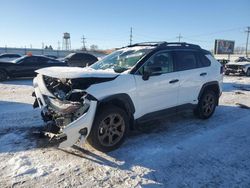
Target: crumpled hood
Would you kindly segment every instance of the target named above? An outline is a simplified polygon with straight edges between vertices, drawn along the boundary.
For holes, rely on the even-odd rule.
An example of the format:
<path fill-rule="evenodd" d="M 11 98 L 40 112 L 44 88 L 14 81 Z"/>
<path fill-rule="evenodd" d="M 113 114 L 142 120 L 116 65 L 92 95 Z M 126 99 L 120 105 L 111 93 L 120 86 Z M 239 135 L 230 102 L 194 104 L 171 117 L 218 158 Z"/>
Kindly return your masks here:
<path fill-rule="evenodd" d="M 96 70 L 89 67 L 82 68 L 78 67 L 47 67 L 49 68 L 44 68 L 34 71 L 40 74 L 56 78 L 67 78 L 71 79 L 78 78 L 91 78 L 89 77 L 98 78 L 113 78 L 120 74 L 115 72 L 114 73 L 113 69 L 103 70 Z"/>
<path fill-rule="evenodd" d="M 228 65 L 250 65 L 250 62 L 245 61 L 243 62 L 230 62 L 226 64 Z"/>

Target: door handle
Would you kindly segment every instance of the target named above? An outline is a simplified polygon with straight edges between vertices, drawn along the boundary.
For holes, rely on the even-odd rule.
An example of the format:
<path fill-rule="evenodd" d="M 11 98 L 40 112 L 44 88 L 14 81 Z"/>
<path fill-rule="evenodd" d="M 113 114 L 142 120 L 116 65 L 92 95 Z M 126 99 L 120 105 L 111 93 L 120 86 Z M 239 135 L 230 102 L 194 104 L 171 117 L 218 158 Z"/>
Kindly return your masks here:
<path fill-rule="evenodd" d="M 170 84 L 175 83 L 179 81 L 178 79 L 174 79 L 174 80 L 169 81 Z"/>
<path fill-rule="evenodd" d="M 205 72 L 203 73 L 201 73 L 200 76 L 206 76 L 208 74 Z"/>

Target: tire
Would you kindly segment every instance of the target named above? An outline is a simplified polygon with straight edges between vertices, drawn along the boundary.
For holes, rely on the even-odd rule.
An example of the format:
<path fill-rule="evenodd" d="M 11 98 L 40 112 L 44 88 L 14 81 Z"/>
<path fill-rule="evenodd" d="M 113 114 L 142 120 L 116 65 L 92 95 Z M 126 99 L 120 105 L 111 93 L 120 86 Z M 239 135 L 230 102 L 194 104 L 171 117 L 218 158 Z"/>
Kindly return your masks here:
<path fill-rule="evenodd" d="M 91 145 L 96 149 L 103 152 L 108 152 L 117 149 L 124 141 L 127 135 L 129 124 L 129 120 L 128 116 L 125 111 L 118 107 L 112 105 L 108 105 L 103 107 L 98 111 L 96 116 L 90 133 L 87 139 L 90 145 Z M 114 121 L 119 121 L 115 123 L 114 122 Z"/>
<path fill-rule="evenodd" d="M 197 106 L 194 110 L 194 114 L 199 118 L 202 119 L 206 119 L 210 118 L 213 114 L 215 110 L 217 104 L 218 98 L 214 91 L 210 90 L 205 90 L 200 99 Z"/>
<path fill-rule="evenodd" d="M 3 81 L 7 80 L 8 76 L 6 72 L 7 71 L 1 70 L 0 71 L 0 81 Z"/>
<path fill-rule="evenodd" d="M 246 74 L 247 77 L 250 77 L 250 68 L 248 68 Z"/>

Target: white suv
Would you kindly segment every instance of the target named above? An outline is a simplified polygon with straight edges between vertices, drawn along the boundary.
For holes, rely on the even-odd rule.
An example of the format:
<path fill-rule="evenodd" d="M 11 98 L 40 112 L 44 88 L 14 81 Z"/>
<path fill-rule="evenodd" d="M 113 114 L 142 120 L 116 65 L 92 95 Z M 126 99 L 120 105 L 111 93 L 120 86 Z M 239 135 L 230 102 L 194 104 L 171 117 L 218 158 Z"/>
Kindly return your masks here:
<path fill-rule="evenodd" d="M 91 66 L 86 68 L 60 67 L 53 67 L 37 70 L 38 76 L 34 78 L 35 100 L 34 107 L 38 107 L 42 108 L 42 116 L 46 124 L 44 132 L 53 140 L 57 140 L 61 143 L 59 147 L 67 147 L 87 141 L 95 148 L 105 152 L 113 150 L 117 148 L 121 145 L 125 138 L 129 129 L 133 129 L 134 125 L 139 122 L 143 122 L 174 113 L 187 108 L 192 108 L 198 117 L 204 119 L 208 118 L 213 114 L 221 93 L 222 75 L 223 69 L 210 53 L 196 45 L 184 43 L 177 43 L 158 42 L 154 43 L 140 43 L 117 50 Z"/>

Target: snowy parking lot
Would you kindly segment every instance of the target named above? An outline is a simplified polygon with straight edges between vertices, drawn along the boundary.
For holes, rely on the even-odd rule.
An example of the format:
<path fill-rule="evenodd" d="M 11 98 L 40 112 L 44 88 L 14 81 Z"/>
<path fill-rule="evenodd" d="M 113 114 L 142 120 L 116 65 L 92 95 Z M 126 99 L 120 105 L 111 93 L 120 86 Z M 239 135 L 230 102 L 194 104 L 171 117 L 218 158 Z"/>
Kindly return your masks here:
<path fill-rule="evenodd" d="M 142 125 L 138 130 L 131 132 L 124 144 L 117 150 L 106 154 L 97 151 L 87 145 L 82 149 L 76 147 L 62 150 L 47 145 L 46 141 L 33 132 L 43 125 L 39 109 L 34 110 L 32 106 L 34 99 L 31 95 L 33 88 L 31 79 L 13 80 L 0 83 L 0 187 L 66 187 L 122 187 L 250 187 L 250 108 L 250 77 L 229 76 L 224 78 L 223 93 L 220 99 L 220 104 L 212 118 L 205 120 L 196 119 L 191 112 L 182 113 L 167 119 Z"/>

